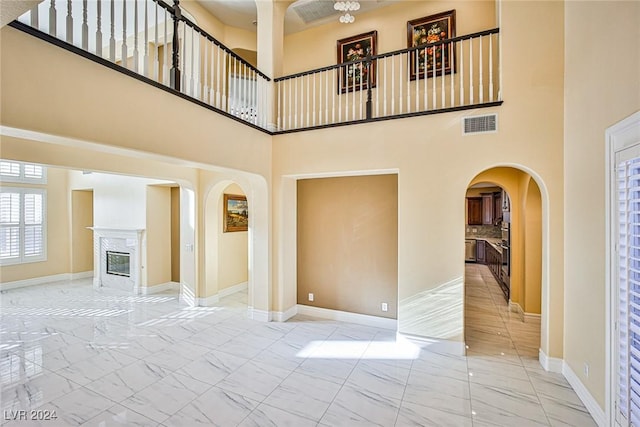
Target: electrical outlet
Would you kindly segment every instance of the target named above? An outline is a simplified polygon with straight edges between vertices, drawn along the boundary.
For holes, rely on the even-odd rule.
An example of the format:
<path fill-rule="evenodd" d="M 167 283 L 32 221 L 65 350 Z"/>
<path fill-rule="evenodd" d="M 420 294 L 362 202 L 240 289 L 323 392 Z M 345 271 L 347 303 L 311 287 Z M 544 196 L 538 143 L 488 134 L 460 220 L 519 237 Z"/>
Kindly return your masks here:
<path fill-rule="evenodd" d="M 381 309 L 383 312 L 387 312 L 388 310 L 388 304 L 384 302 L 382 303 L 381 304 Z"/>
<path fill-rule="evenodd" d="M 313 293 L 309 293 L 308 296 L 308 300 L 310 301 L 314 301 L 314 295 Z"/>
<path fill-rule="evenodd" d="M 585 377 L 589 377 L 589 365 L 588 363 L 584 363 L 584 373 Z"/>

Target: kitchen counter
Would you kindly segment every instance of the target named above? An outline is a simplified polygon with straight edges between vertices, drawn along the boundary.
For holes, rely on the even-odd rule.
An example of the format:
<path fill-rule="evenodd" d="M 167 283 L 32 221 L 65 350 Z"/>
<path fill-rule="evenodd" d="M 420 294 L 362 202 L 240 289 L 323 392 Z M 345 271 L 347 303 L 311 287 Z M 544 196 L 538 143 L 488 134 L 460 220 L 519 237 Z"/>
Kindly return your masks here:
<path fill-rule="evenodd" d="M 490 244 L 490 245 L 500 253 L 502 253 L 502 249 L 501 245 L 502 241 L 500 238 L 489 238 L 485 237 L 469 236 L 465 236 L 465 240 L 483 240 Z"/>

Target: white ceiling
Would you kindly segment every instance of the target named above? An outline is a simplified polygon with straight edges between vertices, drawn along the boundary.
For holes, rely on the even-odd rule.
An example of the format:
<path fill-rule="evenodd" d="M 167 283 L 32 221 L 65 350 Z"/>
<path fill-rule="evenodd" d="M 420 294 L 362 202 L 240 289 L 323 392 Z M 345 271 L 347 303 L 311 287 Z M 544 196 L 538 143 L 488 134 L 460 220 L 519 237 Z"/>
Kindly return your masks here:
<path fill-rule="evenodd" d="M 197 0 L 203 7 L 225 24 L 231 26 L 255 32 L 257 27 L 252 23 L 257 19 L 256 1 L 272 1 L 270 0 Z M 290 34 L 298 32 L 308 28 L 325 24 L 334 20 L 338 21 L 340 13 L 331 9 L 330 15 L 307 23 L 305 23 L 294 9 L 301 7 L 305 8 L 315 6 L 311 3 L 317 3 L 321 2 L 333 4 L 334 0 L 296 0 L 288 9 L 285 16 L 285 34 Z M 359 11 L 355 12 L 354 15 L 358 20 L 358 15 L 377 8 L 398 2 L 398 0 L 360 0 L 361 7 Z"/>

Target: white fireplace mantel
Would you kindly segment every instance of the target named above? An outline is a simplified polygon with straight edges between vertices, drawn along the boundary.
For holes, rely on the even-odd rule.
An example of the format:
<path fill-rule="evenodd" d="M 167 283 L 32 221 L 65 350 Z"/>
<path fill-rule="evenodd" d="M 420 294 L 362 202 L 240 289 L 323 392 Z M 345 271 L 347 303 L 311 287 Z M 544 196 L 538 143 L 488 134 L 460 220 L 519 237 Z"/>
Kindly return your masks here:
<path fill-rule="evenodd" d="M 92 230 L 94 234 L 94 287 L 98 288 L 119 282 L 117 288 L 126 288 L 131 289 L 134 294 L 140 294 L 142 285 L 144 265 L 142 261 L 146 252 L 146 242 L 145 229 L 135 228 L 119 228 L 95 226 L 93 227 L 87 227 Z M 126 246 L 131 257 L 131 265 L 130 276 L 128 277 L 106 276 L 106 250 L 111 250 L 108 246 L 118 244 Z M 104 279 L 108 277 L 109 280 Z"/>

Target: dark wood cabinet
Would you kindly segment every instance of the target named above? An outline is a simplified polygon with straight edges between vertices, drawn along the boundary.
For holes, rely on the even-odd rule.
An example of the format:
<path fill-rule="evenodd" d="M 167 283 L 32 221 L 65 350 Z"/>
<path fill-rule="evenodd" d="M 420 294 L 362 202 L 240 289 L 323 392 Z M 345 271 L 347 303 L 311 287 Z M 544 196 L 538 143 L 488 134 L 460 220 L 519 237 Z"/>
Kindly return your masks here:
<path fill-rule="evenodd" d="M 468 207 L 467 216 L 467 225 L 483 225 L 483 197 L 468 197 L 467 200 L 467 209 Z"/>
<path fill-rule="evenodd" d="M 494 216 L 494 224 L 498 225 L 497 223 L 501 221 L 502 221 L 503 216 L 502 207 L 502 193 L 495 193 L 493 194 Z"/>
<path fill-rule="evenodd" d="M 476 247 L 476 262 L 478 263 L 482 263 L 482 264 L 486 263 L 486 241 L 484 240 L 477 240 Z"/>
<path fill-rule="evenodd" d="M 482 225 L 493 225 L 494 215 L 494 211 L 493 194 L 482 194 Z"/>
<path fill-rule="evenodd" d="M 508 278 L 503 277 L 503 270 L 502 253 L 500 252 L 490 244 L 487 243 L 485 253 L 486 259 L 486 263 L 493 275 L 497 282 L 501 288 L 507 301 L 509 301 L 510 293 L 510 287 Z"/>

